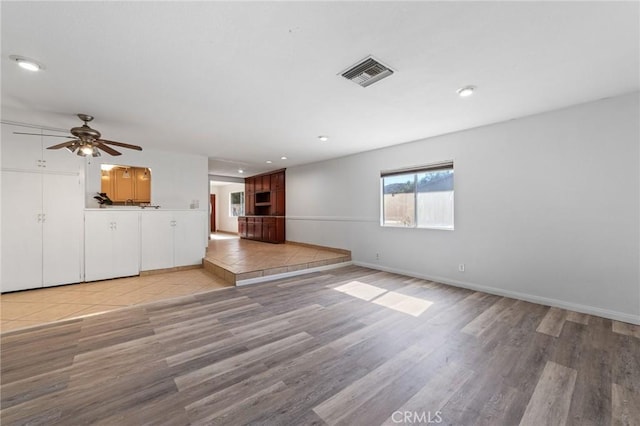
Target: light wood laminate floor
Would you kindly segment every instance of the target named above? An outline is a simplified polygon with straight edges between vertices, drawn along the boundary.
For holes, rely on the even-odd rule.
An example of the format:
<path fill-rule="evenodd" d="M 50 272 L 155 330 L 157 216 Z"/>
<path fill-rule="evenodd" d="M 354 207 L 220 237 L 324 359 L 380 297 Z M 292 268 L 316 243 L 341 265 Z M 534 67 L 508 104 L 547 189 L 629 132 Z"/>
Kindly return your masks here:
<path fill-rule="evenodd" d="M 600 318 L 353 266 L 268 283 L 191 295 L 2 334 L 1 357 L 1 420 L 3 426 L 19 424 L 188 425 L 238 424 L 283 425 L 330 424 L 359 425 L 408 424 L 499 425 L 637 425 L 640 421 L 640 327 Z"/>

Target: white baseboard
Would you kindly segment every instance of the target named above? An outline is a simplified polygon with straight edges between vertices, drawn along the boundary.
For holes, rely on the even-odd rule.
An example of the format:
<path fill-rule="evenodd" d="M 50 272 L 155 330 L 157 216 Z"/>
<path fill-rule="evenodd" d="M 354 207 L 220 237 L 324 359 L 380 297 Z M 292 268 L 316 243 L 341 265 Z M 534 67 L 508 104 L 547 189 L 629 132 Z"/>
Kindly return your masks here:
<path fill-rule="evenodd" d="M 349 261 L 345 262 L 327 265 L 311 268 L 288 272 L 243 280 L 237 281 L 235 286 L 242 286 L 252 284 L 261 283 L 274 280 L 296 276 L 303 275 L 314 272 L 323 271 L 340 268 L 345 266 L 349 266 L 353 265 L 353 262 Z"/>
<path fill-rule="evenodd" d="M 635 315 L 584 305 L 523 293 L 511 291 L 493 287 L 480 285 L 472 283 L 449 279 L 444 277 L 430 276 L 410 271 L 357 261 L 352 261 L 354 265 L 365 267 L 372 269 L 404 275 L 454 286 L 525 301 L 574 311 L 597 316 L 633 324 L 640 325 L 640 315 Z"/>

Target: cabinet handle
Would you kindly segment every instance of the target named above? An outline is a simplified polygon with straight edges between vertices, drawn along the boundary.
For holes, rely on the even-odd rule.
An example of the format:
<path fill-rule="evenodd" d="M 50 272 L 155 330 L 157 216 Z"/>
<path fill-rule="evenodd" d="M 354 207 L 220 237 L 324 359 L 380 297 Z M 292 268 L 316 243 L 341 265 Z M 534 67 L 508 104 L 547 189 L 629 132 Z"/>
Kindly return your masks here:
<path fill-rule="evenodd" d="M 46 214 L 42 214 L 42 222 L 44 223 L 46 220 Z"/>
<path fill-rule="evenodd" d="M 37 221 L 38 223 L 42 222 L 42 214 L 38 214 L 37 217 Z"/>

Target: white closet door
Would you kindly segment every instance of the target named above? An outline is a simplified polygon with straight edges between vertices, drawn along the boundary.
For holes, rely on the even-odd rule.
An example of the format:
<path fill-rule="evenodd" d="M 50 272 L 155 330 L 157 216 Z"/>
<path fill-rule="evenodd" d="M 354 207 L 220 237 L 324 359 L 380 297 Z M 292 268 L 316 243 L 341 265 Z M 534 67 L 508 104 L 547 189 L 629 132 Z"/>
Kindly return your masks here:
<path fill-rule="evenodd" d="M 113 277 L 120 277 L 138 275 L 140 270 L 140 241 L 139 218 L 139 212 L 136 211 L 132 212 L 114 212 L 113 216 L 115 224 L 113 235 Z"/>
<path fill-rule="evenodd" d="M 43 282 L 45 286 L 73 283 L 82 281 L 81 273 L 83 212 L 83 201 L 79 177 L 72 175 L 43 174 L 43 183 Z"/>
<path fill-rule="evenodd" d="M 200 265 L 205 254 L 206 242 L 206 216 L 204 212 L 196 211 L 183 211 L 174 213 L 175 223 L 175 266 Z"/>
<path fill-rule="evenodd" d="M 114 220 L 109 213 L 98 211 L 85 212 L 85 281 L 92 281 L 113 278 L 113 248 Z"/>
<path fill-rule="evenodd" d="M 41 222 L 42 206 L 42 175 L 35 173 L 30 173 L 2 171 L 2 218 L 1 233 L 2 249 L 0 290 L 4 292 L 42 287 L 42 226 Z"/>
<path fill-rule="evenodd" d="M 146 211 L 141 213 L 141 239 L 142 249 L 141 270 L 152 270 L 170 268 L 174 266 L 174 239 L 173 213 L 160 211 Z"/>

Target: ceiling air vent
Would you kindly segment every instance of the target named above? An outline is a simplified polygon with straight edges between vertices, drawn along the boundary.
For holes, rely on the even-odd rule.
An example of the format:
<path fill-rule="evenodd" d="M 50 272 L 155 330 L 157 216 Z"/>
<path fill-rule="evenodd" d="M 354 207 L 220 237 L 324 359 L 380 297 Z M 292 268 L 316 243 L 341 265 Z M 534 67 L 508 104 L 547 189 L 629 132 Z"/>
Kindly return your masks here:
<path fill-rule="evenodd" d="M 380 80 L 393 74 L 395 72 L 372 57 L 368 57 L 341 73 L 343 77 L 354 82 L 362 87 L 366 87 Z"/>

